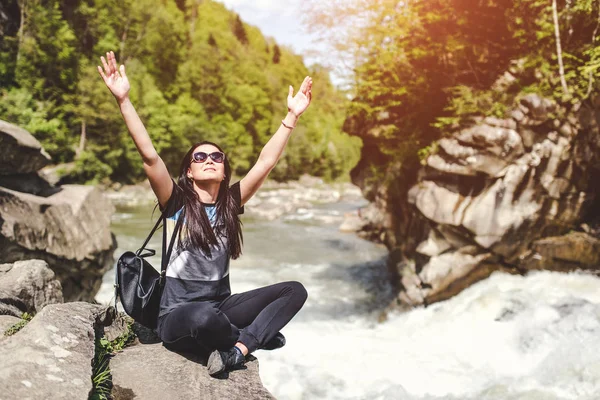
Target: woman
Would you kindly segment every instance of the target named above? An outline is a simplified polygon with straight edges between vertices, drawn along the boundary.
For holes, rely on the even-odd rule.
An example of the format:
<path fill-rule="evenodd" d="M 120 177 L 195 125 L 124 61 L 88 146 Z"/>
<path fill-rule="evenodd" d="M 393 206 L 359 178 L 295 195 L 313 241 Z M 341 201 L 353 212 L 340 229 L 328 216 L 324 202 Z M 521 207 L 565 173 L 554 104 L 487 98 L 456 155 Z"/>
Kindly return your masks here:
<path fill-rule="evenodd" d="M 231 295 L 229 283 L 229 259 L 238 257 L 241 253 L 242 235 L 238 214 L 243 213 L 243 206 L 257 191 L 278 161 L 298 119 L 311 102 L 312 79 L 306 76 L 295 96 L 291 85 L 287 100 L 288 112 L 277 131 L 263 148 L 257 161 L 244 178 L 230 186 L 231 171 L 228 159 L 220 147 L 210 142 L 200 142 L 191 147 L 182 161 L 177 184 L 173 181 L 163 161 L 157 153 L 143 124 L 129 99 L 130 87 L 123 64 L 118 68 L 114 53 L 110 52 L 101 58 L 103 68 L 98 66 L 99 73 L 118 103 L 129 132 L 143 160 L 144 168 L 161 209 L 166 211 L 168 230 L 172 236 L 177 221 L 181 219 L 182 228 L 169 262 L 166 281 L 162 297 L 157 330 L 166 347 L 180 351 L 210 351 L 207 367 L 211 376 L 243 366 L 246 355 L 258 349 L 273 349 L 285 345 L 285 338 L 279 332 L 301 308 L 308 296 L 304 287 L 299 282 L 284 282 L 242 293 Z"/>

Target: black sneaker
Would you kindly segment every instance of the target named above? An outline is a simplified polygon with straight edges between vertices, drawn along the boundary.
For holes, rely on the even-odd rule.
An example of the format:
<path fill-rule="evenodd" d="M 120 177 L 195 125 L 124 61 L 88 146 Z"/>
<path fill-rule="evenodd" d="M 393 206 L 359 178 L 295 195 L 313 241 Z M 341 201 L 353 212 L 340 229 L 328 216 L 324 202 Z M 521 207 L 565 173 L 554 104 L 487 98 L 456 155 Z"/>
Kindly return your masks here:
<path fill-rule="evenodd" d="M 229 349 L 231 350 L 226 351 L 222 351 L 216 350 L 211 353 L 208 360 L 207 365 L 208 371 L 210 376 L 215 376 L 227 370 L 232 370 L 240 367 L 245 363 L 245 358 L 242 353 L 238 351 L 234 348 Z"/>
<path fill-rule="evenodd" d="M 272 350 L 280 348 L 284 346 L 286 342 L 286 340 L 283 334 L 279 332 L 263 346 L 262 349 L 267 350 Z"/>

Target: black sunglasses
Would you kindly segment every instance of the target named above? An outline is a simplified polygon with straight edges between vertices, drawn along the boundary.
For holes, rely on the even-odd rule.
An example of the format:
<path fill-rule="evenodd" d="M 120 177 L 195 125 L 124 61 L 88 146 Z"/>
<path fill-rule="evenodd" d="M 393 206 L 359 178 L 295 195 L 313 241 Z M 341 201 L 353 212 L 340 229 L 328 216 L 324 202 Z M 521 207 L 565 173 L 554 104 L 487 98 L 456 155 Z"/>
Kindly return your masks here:
<path fill-rule="evenodd" d="M 194 162 L 201 163 L 206 161 L 209 156 L 213 161 L 217 163 L 221 163 L 224 161 L 225 157 L 224 153 L 220 152 L 213 152 L 209 154 L 205 152 L 200 151 L 200 152 L 193 153 L 192 158 L 192 162 Z"/>

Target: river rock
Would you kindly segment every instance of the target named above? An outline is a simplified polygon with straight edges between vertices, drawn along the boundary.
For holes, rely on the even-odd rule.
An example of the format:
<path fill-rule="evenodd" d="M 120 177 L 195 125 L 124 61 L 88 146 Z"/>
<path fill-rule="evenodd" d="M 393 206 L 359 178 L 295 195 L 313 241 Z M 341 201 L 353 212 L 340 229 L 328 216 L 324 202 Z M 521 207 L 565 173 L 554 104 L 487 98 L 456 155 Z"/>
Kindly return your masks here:
<path fill-rule="evenodd" d="M 583 232 L 571 232 L 565 235 L 553 237 L 548 237 L 537 240 L 531 245 L 531 252 L 527 254 L 522 263 L 523 266 L 528 269 L 545 269 L 565 272 L 580 268 L 589 268 L 589 266 L 600 266 L 600 239 Z"/>
<path fill-rule="evenodd" d="M 275 399 L 263 386 L 260 379 L 257 359 L 253 357 L 245 364 L 246 369 L 236 370 L 228 373 L 228 379 L 217 379 L 210 377 L 205 366 L 206 360 L 190 354 L 180 354 L 168 350 L 160 344 L 139 344 L 125 349 L 110 360 L 110 366 L 113 379 L 113 398 L 118 399 L 131 399 L 136 398 L 150 400 L 161 400 L 165 399 L 184 400 L 197 398 L 208 399 Z"/>
<path fill-rule="evenodd" d="M 357 232 L 364 228 L 367 223 L 369 222 L 362 218 L 361 218 L 360 214 L 358 210 L 355 211 L 344 213 L 344 218 L 342 223 L 339 227 L 340 232 Z"/>
<path fill-rule="evenodd" d="M 87 399 L 92 388 L 92 360 L 94 356 L 94 324 L 96 316 L 102 307 L 86 303 L 77 302 L 73 303 L 47 305 L 23 328 L 13 336 L 6 337 L 0 341 L 0 385 L 2 389 L 2 398 L 13 399 Z"/>
<path fill-rule="evenodd" d="M 0 314 L 9 315 L 16 317 L 20 317 L 25 312 L 31 314 L 35 314 L 42 310 L 47 304 L 63 303 L 63 298 L 61 284 L 55 277 L 54 273 L 43 260 L 30 260 L 26 261 L 19 261 L 12 264 L 6 264 L 0 265 Z"/>
<path fill-rule="evenodd" d="M 82 300 L 92 301 L 100 286 L 103 274 L 113 266 L 113 253 L 117 243 L 110 231 L 110 219 L 113 212 L 113 206 L 103 195 L 99 189 L 91 186 L 64 185 L 59 192 L 47 197 L 38 196 L 0 187 L 0 220 L 2 224 L 0 228 L 0 262 L 9 263 L 25 259 L 40 259 L 46 261 L 62 284 L 65 301 Z"/>
<path fill-rule="evenodd" d="M 45 152 L 38 141 L 27 131 L 17 126 L 0 119 L 0 175 L 28 173 L 35 172 L 49 164 L 51 160 L 50 156 Z"/>

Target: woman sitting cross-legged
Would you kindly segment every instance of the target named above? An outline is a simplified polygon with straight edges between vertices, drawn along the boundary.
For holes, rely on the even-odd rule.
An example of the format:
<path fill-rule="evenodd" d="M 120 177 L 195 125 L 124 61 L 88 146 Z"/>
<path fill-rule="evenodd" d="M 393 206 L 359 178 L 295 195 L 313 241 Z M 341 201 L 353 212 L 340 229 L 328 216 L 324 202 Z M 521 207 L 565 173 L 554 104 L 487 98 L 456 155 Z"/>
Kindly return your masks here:
<path fill-rule="evenodd" d="M 185 155 L 179 168 L 177 184 L 171 178 L 166 166 L 157 153 L 143 124 L 129 99 L 130 87 L 123 64 L 118 68 L 114 53 L 110 52 L 100 59 L 104 67 L 97 67 L 105 83 L 117 101 L 130 134 L 141 156 L 144 168 L 161 209 L 166 211 L 168 232 L 172 235 L 177 221 L 182 218 L 182 227 L 168 264 L 164 289 L 162 296 L 157 330 L 166 347 L 179 351 L 204 351 L 210 353 L 207 366 L 211 376 L 242 366 L 246 355 L 258 349 L 272 349 L 284 346 L 285 340 L 280 331 L 302 307 L 307 298 L 307 292 L 300 282 L 283 282 L 237 294 L 231 294 L 229 279 L 230 258 L 236 258 L 241 254 L 242 236 L 239 214 L 243 213 L 245 203 L 255 194 L 278 161 L 299 118 L 311 102 L 312 79 L 306 76 L 295 96 L 291 85 L 287 99 L 288 112 L 279 128 L 262 149 L 257 162 L 241 180 L 230 185 L 231 171 L 228 157 L 217 144 L 205 141 L 194 144 Z"/>

